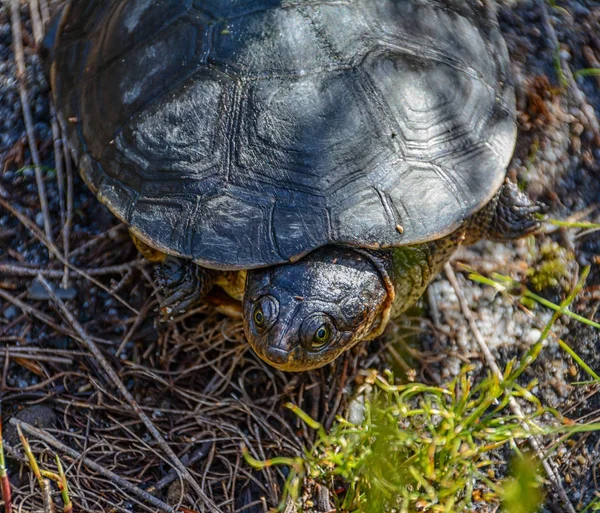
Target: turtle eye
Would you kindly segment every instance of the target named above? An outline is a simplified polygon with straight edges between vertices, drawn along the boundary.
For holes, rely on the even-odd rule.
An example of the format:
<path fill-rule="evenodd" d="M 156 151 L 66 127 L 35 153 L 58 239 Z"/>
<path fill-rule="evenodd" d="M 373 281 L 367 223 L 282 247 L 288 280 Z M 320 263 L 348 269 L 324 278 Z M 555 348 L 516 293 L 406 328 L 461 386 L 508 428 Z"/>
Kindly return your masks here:
<path fill-rule="evenodd" d="M 313 338 L 313 345 L 312 343 L 313 348 L 319 348 L 326 344 L 330 340 L 331 332 L 329 328 L 326 324 L 322 324 L 316 332 Z"/>
<path fill-rule="evenodd" d="M 309 316 L 303 323 L 301 327 L 301 339 L 304 346 L 307 350 L 318 351 L 325 347 L 334 337 L 336 331 L 333 321 L 329 315 L 322 313 Z"/>
<path fill-rule="evenodd" d="M 257 331 L 262 333 L 268 330 L 277 321 L 279 310 L 279 305 L 277 301 L 274 297 L 267 295 L 268 296 L 263 296 L 257 300 L 253 311 L 252 318 Z"/>
<path fill-rule="evenodd" d="M 259 306 L 258 306 L 255 311 L 254 316 L 254 320 L 257 327 L 261 327 L 264 325 L 265 317 L 261 307 Z"/>

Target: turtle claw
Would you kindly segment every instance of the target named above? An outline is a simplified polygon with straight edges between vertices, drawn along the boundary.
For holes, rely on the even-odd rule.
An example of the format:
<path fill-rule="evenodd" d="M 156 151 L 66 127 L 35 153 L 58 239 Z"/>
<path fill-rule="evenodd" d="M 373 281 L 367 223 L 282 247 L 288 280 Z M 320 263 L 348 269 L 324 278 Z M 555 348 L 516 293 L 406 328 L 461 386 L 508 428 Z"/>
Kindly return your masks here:
<path fill-rule="evenodd" d="M 177 289 L 169 296 L 165 296 L 165 299 L 160 304 L 160 311 L 163 317 L 168 319 L 174 314 L 180 314 L 184 312 L 201 298 L 201 295 L 197 291 L 191 292 L 185 288 Z"/>
<path fill-rule="evenodd" d="M 506 182 L 498 194 L 496 205 L 489 232 L 488 238 L 499 241 L 510 240 L 526 236 L 538 230 L 541 225 L 541 221 L 540 216 L 548 212 L 548 206 L 540 202 L 532 202 L 527 195 L 520 191 L 516 185 L 511 182 Z"/>
<path fill-rule="evenodd" d="M 156 266 L 155 273 L 159 288 L 164 298 L 160 305 L 160 312 L 165 319 L 184 312 L 205 296 L 212 286 L 214 279 L 213 272 L 197 265 L 191 261 L 169 256 L 164 262 Z"/>

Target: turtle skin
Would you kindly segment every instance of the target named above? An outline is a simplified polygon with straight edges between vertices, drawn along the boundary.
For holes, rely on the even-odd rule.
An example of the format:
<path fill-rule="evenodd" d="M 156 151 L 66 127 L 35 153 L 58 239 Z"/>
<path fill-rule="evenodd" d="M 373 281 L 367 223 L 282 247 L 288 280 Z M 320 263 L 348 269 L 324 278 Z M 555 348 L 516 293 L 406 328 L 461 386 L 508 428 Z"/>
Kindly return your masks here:
<path fill-rule="evenodd" d="M 59 118 L 84 180 L 97 196 L 130 230 L 139 243 L 165 255 L 156 272 L 169 312 L 184 310 L 203 298 L 224 272 L 231 296 L 243 298 L 244 326 L 250 343 L 262 358 L 283 370 L 302 370 L 323 365 L 357 342 L 380 334 L 389 320 L 413 302 L 457 246 L 483 236 L 502 240 L 529 233 L 538 226 L 534 215 L 541 207 L 518 195 L 510 185 L 502 186 L 516 138 L 515 102 L 506 47 L 498 28 L 493 1 L 449 0 L 68 0 L 49 28 L 43 50 Z M 229 279 L 234 272 L 247 273 L 247 279 Z"/>

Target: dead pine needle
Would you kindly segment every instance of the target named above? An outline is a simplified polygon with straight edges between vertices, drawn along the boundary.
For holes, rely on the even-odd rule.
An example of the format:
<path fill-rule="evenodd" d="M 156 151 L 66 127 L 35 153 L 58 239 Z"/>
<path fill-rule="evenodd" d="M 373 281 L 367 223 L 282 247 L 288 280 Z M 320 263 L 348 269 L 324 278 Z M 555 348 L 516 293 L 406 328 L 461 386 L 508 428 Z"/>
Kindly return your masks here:
<path fill-rule="evenodd" d="M 149 418 L 140 407 L 132 395 L 122 382 L 115 371 L 64 303 L 57 297 L 49 283 L 42 275 L 38 275 L 38 279 L 48 293 L 54 304 L 78 335 L 85 348 L 90 351 L 109 378 L 111 382 L 119 391 L 146 427 L 159 446 L 164 452 L 175 468 L 179 471 L 183 478 L 198 495 L 198 496 L 211 512 L 216 512 L 220 510 L 207 495 L 185 466 L 184 466 Z"/>
<path fill-rule="evenodd" d="M 75 460 L 80 461 L 88 467 L 109 480 L 116 486 L 135 495 L 160 511 L 167 513 L 176 513 L 175 509 L 147 492 L 141 489 L 94 461 L 62 443 L 46 432 L 30 425 L 13 417 L 10 421 L 11 424 L 19 427 L 29 435 L 37 438 L 43 441 L 57 451 L 67 455 Z M 211 513 L 219 511 L 215 509 Z"/>
<path fill-rule="evenodd" d="M 0 197 L 0 206 L 9 212 L 36 238 L 63 264 L 79 275 L 85 278 L 95 285 L 104 290 L 126 307 L 138 315 L 140 313 L 121 297 L 113 292 L 102 283 L 82 270 L 79 269 L 70 263 L 67 258 L 63 255 L 52 241 L 48 239 L 32 221 L 28 217 L 23 214 L 9 202 Z"/>

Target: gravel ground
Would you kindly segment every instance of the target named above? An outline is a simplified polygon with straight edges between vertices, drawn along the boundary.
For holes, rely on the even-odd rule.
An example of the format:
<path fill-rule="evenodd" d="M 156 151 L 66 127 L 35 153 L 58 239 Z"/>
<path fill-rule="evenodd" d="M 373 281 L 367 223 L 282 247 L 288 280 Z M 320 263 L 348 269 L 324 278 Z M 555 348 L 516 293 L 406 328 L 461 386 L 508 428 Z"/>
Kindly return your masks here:
<path fill-rule="evenodd" d="M 500 20 L 509 47 L 516 79 L 520 114 L 520 134 L 510 172 L 513 178 L 525 185 L 530 195 L 547 203 L 551 208 L 548 216 L 563 219 L 587 209 L 592 212 L 588 219 L 598 222 L 600 193 L 600 146 L 582 109 L 571 90 L 562 91 L 554 58 L 555 50 L 541 14 L 538 2 L 524 1 L 502 5 Z M 576 261 L 585 264 L 595 261 L 600 253 L 600 236 L 597 232 L 581 237 L 573 229 L 537 236 L 534 247 L 530 241 L 520 241 L 513 245 L 480 244 L 456 256 L 484 274 L 494 271 L 528 282 L 527 270 L 539 265 L 539 248 L 551 241 L 573 253 L 575 259 L 567 262 L 568 276 L 558 286 L 545 288 L 541 294 L 553 302 L 559 303 L 573 287 L 578 269 Z M 551 315 L 551 311 L 538 307 L 533 310 L 533 316 L 518 307 L 509 299 L 470 283 L 461 275 L 471 308 L 477 312 L 478 327 L 502 364 L 518 356 L 535 342 Z M 558 409 L 571 419 L 596 418 L 598 409 L 596 387 L 571 384 L 590 379 L 558 346 L 555 340 L 550 340 L 526 376 L 526 380 L 537 379 L 540 384 L 533 390 L 544 404 Z M 600 7 L 598 2 L 558 2 L 559 8 L 549 10 L 560 46 L 560 51 L 572 70 L 593 67 L 588 54 L 600 55 Z M 579 509 L 594 497 L 598 434 L 585 435 L 569 450 L 563 450 L 559 458 L 561 475 L 565 477 L 565 486 L 574 505 Z M 575 350 L 592 369 L 600 370 L 598 330 L 563 317 L 553 331 Z M 441 278 L 435 285 L 440 297 L 439 309 L 446 324 L 458 326 L 457 339 L 472 348 L 472 337 L 458 308 L 452 288 Z M 598 321 L 600 275 L 597 265 L 593 265 L 584 289 L 572 307 L 572 311 Z M 600 111 L 600 81 L 590 77 L 577 79 L 576 83 L 597 115 Z M 557 497 L 550 493 L 547 506 L 548 511 L 564 511 Z M 481 257 L 482 261 L 476 264 L 473 253 Z"/>
<path fill-rule="evenodd" d="M 139 402 L 153 411 L 152 417 L 178 454 L 192 456 L 193 449 L 209 448 L 191 469 L 199 479 L 205 479 L 211 497 L 230 512 L 263 496 L 274 507 L 282 477 L 274 472 L 251 472 L 240 463 L 240 442 L 248 444 L 256 457 L 297 452 L 302 444 L 309 444 L 312 437 L 285 413 L 282 404 L 290 399 L 327 425 L 346 410 L 356 380 L 364 368 L 383 368 L 393 363 L 386 349 L 403 335 L 408 318 L 395 324 L 381 340 L 360 348 L 324 370 L 300 376 L 286 376 L 268 369 L 242 346 L 241 325 L 206 308 L 170 328 L 157 323 L 152 313 L 155 306 L 150 269 L 137 261 L 136 253 L 124 230 L 74 176 L 71 263 L 84 269 L 126 266 L 119 272 L 99 277 L 100 285 L 72 278 L 68 287 L 77 294 L 69 307 L 97 343 Z M 4 421 L 23 409 L 25 402 L 42 402 L 54 412 L 34 421 L 39 425 L 57 429 L 57 436 L 81 451 L 110 442 L 113 446 L 88 454 L 124 477 L 139 478 L 140 487 L 164 478 L 170 468 L 137 422 L 137 417 L 102 384 L 97 366 L 77 344 L 71 330 L 58 331 L 37 315 L 2 297 L 0 301 L 0 345 L 50 349 L 54 356 L 72 360 L 70 364 L 7 357 L 2 376 Z M 600 144 L 572 90 L 563 89 L 555 62 L 556 51 L 537 1 L 502 1 L 499 16 L 510 51 L 518 94 L 520 135 L 509 173 L 533 197 L 549 204 L 551 217 L 564 219 L 589 208 L 585 219 L 600 222 Z M 594 262 L 600 255 L 600 238 L 597 233 L 582 236 L 574 230 L 553 230 L 529 240 L 503 245 L 483 242 L 456 254 L 454 268 L 482 335 L 501 366 L 534 344 L 552 313 L 541 307 L 525 308 L 510 297 L 471 282 L 457 265 L 459 261 L 486 276 L 495 271 L 530 284 L 528 270 L 541 267 L 540 248 L 552 242 L 567 250 L 566 275 L 539 293 L 553 302 L 561 302 L 573 286 L 580 264 Z M 0 4 L 0 194 L 38 227 L 43 227 L 33 170 L 23 167 L 31 162 L 21 111 L 7 4 Z M 443 381 L 457 374 L 466 357 L 483 373 L 487 368 L 446 275 L 437 277 L 428 296 L 412 312 L 423 333 L 417 340 L 422 363 L 413 371 L 424 380 Z M 543 403 L 558 409 L 571 419 L 595 418 L 600 405 L 596 387 L 572 384 L 588 379 L 552 338 L 523 380 L 539 379 L 535 392 Z M 600 4 L 591 1 L 571 0 L 549 9 L 563 59 L 575 70 L 594 66 L 590 54 L 600 61 Z M 46 83 L 34 47 L 28 9 L 23 10 L 27 82 L 37 142 L 45 167 L 55 169 Z M 567 493 L 575 506 L 587 505 L 597 490 L 594 480 L 599 436 L 584 435 L 557 456 Z M 61 266 L 15 217 L 0 207 L 0 264 L 12 263 L 25 267 L 60 270 Z M 103 492 L 122 510 L 146 511 L 129 496 L 107 493 L 102 479 L 78 473 L 74 481 L 77 500 L 91 511 L 104 511 Z M 596 371 L 600 370 L 599 332 L 580 323 L 561 319 L 554 330 Z M 32 278 L 0 273 L 0 288 L 61 325 L 61 318 L 48 302 L 28 299 Z M 594 264 L 587 282 L 571 310 L 600 322 L 600 272 Z M 575 81 L 592 109 L 600 116 L 600 79 L 589 77 Z M 45 179 L 53 219 L 61 219 L 57 174 L 47 170 Z M 182 495 L 193 502 L 194 495 L 173 485 L 160 497 L 173 505 Z M 546 512 L 567 511 L 550 491 Z M 18 490 L 28 489 L 28 476 L 15 480 Z M 60 222 L 54 223 L 54 239 L 61 241 Z M 124 349 L 117 358 L 114 353 L 125 337 Z M 257 505 L 247 508 L 246 513 L 264 511 Z M 93 404 L 95 409 L 85 410 L 83 403 Z M 127 298 L 128 307 L 115 297 Z"/>

